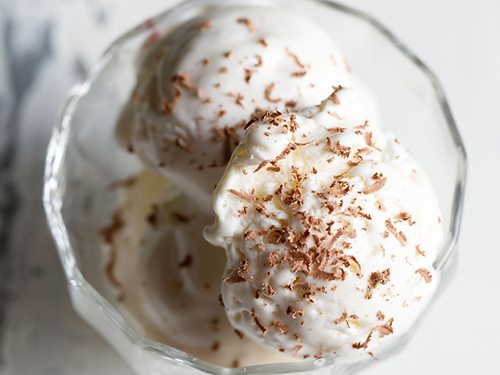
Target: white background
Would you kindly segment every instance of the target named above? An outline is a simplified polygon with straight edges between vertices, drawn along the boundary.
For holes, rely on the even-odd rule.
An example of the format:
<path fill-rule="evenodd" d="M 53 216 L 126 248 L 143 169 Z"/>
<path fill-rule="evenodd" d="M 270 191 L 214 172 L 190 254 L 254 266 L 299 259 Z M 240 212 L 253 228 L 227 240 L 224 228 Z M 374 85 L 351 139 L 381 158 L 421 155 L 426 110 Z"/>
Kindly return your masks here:
<path fill-rule="evenodd" d="M 65 93 L 85 72 L 85 67 L 94 60 L 109 41 L 125 29 L 170 4 L 168 0 L 121 1 L 117 0 L 0 0 L 0 148 L 5 140 L 6 113 L 15 109 L 14 102 L 19 101 L 19 140 L 14 164 L 4 179 L 10 179 L 18 189 L 21 203 L 12 231 L 8 255 L 0 263 L 0 279 L 11 298 L 0 297 L 0 307 L 6 318 L 3 329 L 0 322 L 0 374 L 130 374 L 121 359 L 89 328 L 72 311 L 65 291 L 63 275 L 45 225 L 40 203 L 40 186 L 44 151 L 51 125 Z M 500 231 L 500 0 L 347 0 L 343 2 L 365 10 L 378 18 L 433 69 L 442 82 L 466 145 L 469 159 L 469 175 L 457 274 L 445 292 L 432 307 L 415 336 L 404 352 L 368 370 L 362 374 L 500 374 L 500 248 L 498 244 Z M 14 89 L 23 83 L 7 62 L 7 55 L 24 62 L 33 49 L 39 46 L 45 25 L 50 25 L 50 49 L 38 63 L 28 89 L 21 95 Z M 9 30 L 4 25 L 15 25 Z"/>

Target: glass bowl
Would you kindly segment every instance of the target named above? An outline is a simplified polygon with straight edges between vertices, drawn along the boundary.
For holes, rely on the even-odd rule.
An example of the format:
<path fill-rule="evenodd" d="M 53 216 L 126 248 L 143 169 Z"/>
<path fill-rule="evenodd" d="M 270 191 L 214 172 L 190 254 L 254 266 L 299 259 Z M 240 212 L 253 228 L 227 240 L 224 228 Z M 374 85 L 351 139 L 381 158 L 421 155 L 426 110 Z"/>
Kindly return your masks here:
<path fill-rule="evenodd" d="M 71 298 L 76 311 L 100 333 L 122 356 L 138 374 L 348 374 L 367 364 L 346 365 L 329 358 L 292 363 L 272 364 L 236 369 L 219 367 L 194 358 L 186 353 L 147 338 L 130 317 L 118 308 L 116 296 L 105 277 L 103 270 L 103 246 L 98 233 L 116 208 L 117 194 L 108 188 L 113 181 L 126 179 L 142 167 L 135 157 L 119 148 L 114 138 L 114 130 L 117 119 L 135 84 L 135 58 L 139 50 L 158 32 L 165 33 L 181 22 L 194 17 L 207 7 L 249 3 L 248 0 L 191 0 L 179 4 L 130 31 L 113 43 L 100 60 L 89 79 L 71 91 L 59 120 L 55 125 L 47 156 L 43 199 L 48 220 L 66 275 Z M 268 4 L 295 9 L 308 16 L 330 33 L 346 56 L 355 74 L 367 83 L 376 98 L 383 127 L 395 134 L 410 150 L 414 157 L 427 172 L 437 193 L 443 215 L 445 235 L 435 267 L 445 274 L 456 247 L 462 211 L 466 169 L 466 156 L 463 144 L 439 82 L 430 70 L 380 23 L 364 13 L 336 3 L 324 0 L 253 0 L 252 4 Z M 389 354 L 402 347 L 409 336 L 411 331 L 388 350 Z"/>

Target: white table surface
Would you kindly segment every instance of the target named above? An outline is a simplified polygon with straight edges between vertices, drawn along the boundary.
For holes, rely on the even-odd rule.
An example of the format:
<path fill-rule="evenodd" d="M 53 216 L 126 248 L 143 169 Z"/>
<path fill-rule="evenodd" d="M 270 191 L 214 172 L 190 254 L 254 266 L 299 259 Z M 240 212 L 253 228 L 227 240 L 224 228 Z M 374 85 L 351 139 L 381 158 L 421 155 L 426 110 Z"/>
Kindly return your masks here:
<path fill-rule="evenodd" d="M 131 372 L 107 344 L 72 311 L 66 291 L 64 277 L 45 223 L 40 200 L 44 152 L 57 111 L 68 89 L 85 75 L 88 67 L 111 40 L 130 26 L 165 7 L 169 0 L 143 0 L 134 2 L 115 0 L 0 0 L 0 375 L 29 374 L 116 374 L 127 375 Z M 497 237 L 500 232 L 500 110 L 500 0 L 343 0 L 376 16 L 392 30 L 437 73 L 443 84 L 467 148 L 469 159 L 469 176 L 457 274 L 443 295 L 431 308 L 419 330 L 404 352 L 365 371 L 363 375 L 390 374 L 500 374 L 500 326 L 496 321 L 500 316 L 500 248 Z"/>

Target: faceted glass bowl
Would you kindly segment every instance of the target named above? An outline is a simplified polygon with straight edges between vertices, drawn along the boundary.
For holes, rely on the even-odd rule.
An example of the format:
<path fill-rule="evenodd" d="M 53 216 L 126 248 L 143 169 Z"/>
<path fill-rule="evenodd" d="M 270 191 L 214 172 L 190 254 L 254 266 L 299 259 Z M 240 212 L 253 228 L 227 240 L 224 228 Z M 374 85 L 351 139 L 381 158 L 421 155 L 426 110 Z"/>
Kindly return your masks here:
<path fill-rule="evenodd" d="M 135 84 L 135 59 L 139 51 L 157 32 L 166 33 L 177 25 L 202 13 L 206 7 L 248 4 L 249 0 L 189 0 L 170 9 L 122 36 L 104 54 L 88 80 L 71 91 L 59 120 L 55 125 L 48 150 L 45 175 L 44 202 L 49 224 L 64 267 L 73 304 L 78 313 L 108 340 L 138 374 L 156 375 L 165 374 L 350 374 L 366 364 L 346 365 L 329 358 L 293 363 L 273 364 L 236 369 L 225 368 L 209 364 L 176 349 L 144 337 L 140 328 L 127 314 L 117 308 L 116 297 L 103 272 L 105 252 L 98 233 L 112 215 L 118 199 L 116 193 L 108 188 L 111 182 L 132 176 L 142 167 L 137 159 L 118 147 L 113 134 L 116 121 Z M 428 174 L 436 191 L 442 210 L 445 234 L 435 268 L 445 272 L 456 247 L 463 204 L 466 168 L 465 150 L 439 82 L 426 66 L 382 25 L 366 14 L 327 0 L 252 0 L 252 4 L 268 4 L 295 9 L 313 19 L 331 35 L 345 55 L 355 74 L 365 82 L 376 98 L 382 126 L 396 135 Z M 403 346 L 410 335 L 409 331 L 388 354 Z"/>

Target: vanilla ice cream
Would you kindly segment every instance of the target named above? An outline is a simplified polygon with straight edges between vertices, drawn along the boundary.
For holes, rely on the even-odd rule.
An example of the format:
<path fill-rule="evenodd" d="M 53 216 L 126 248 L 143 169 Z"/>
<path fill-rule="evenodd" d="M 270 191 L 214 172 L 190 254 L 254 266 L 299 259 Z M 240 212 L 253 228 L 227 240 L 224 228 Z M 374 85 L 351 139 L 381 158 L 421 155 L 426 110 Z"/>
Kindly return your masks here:
<path fill-rule="evenodd" d="M 202 229 L 211 219 L 199 211 L 193 201 L 184 195 L 163 177 L 147 170 L 133 178 L 126 181 L 120 190 L 121 203 L 113 221 L 104 231 L 110 248 L 115 256 L 108 258 L 107 268 L 109 279 L 117 290 L 120 309 L 148 338 L 159 341 L 185 351 L 199 358 L 222 366 L 231 367 L 290 361 L 289 356 L 258 345 L 230 325 L 225 313 L 220 296 L 220 285 L 225 263 L 225 253 L 203 240 Z"/>
<path fill-rule="evenodd" d="M 318 106 L 293 114 L 271 111 L 254 118 L 233 155 L 214 196 L 215 223 L 206 230 L 206 237 L 212 244 L 226 248 L 227 263 L 221 289 L 227 316 L 234 327 L 258 342 L 301 358 L 335 355 L 339 360 L 351 361 L 374 356 L 388 344 L 406 332 L 419 316 L 435 290 L 439 276 L 432 267 L 442 236 L 440 212 L 431 184 L 423 171 L 394 137 L 375 126 L 357 98 L 355 90 L 336 87 L 332 95 Z"/>
<path fill-rule="evenodd" d="M 352 86 L 355 81 L 331 37 L 310 20 L 290 11 L 268 5 L 211 7 L 198 19 L 183 24 L 145 48 L 137 63 L 137 85 L 117 127 L 122 144 L 140 157 L 145 163 L 170 178 L 188 194 L 198 201 L 200 208 L 210 212 L 212 192 L 241 136 L 245 124 L 252 115 L 262 110 L 277 109 L 284 111 L 301 109 L 318 103 L 331 92 L 332 86 Z"/>

